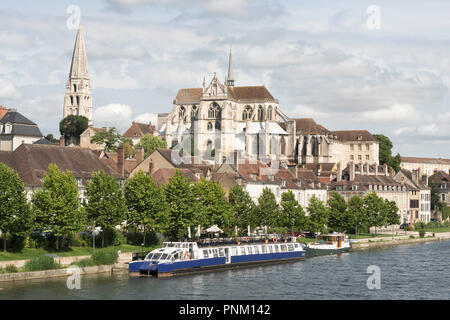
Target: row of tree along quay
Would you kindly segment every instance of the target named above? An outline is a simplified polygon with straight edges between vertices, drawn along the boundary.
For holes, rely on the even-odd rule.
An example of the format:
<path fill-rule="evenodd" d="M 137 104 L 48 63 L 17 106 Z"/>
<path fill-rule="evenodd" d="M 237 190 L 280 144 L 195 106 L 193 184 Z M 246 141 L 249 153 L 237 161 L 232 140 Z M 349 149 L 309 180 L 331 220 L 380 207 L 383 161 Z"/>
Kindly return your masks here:
<path fill-rule="evenodd" d="M 204 179 L 192 184 L 177 170 L 167 184 L 158 187 L 150 176 L 141 171 L 126 181 L 123 187 L 112 177 L 101 171 L 94 173 L 85 190 L 85 199 L 81 202 L 75 178 L 70 171 L 61 172 L 55 164 L 50 165 L 42 183 L 42 188 L 33 193 L 29 202 L 23 184 L 16 172 L 0 162 L 0 227 L 4 242 L 3 250 L 7 251 L 7 239 L 10 238 L 10 248 L 17 250 L 26 246 L 30 247 L 47 246 L 60 250 L 69 246 L 92 246 L 92 233 L 88 232 L 100 227 L 102 231 L 98 237 L 102 247 L 126 243 L 143 244 L 157 243 L 161 237 L 176 241 L 187 237 L 188 227 L 219 225 L 227 237 L 246 235 L 249 225 L 252 230 L 261 226 L 266 226 L 268 233 L 283 233 L 288 230 L 318 232 L 336 231 L 349 233 L 368 232 L 369 228 L 399 224 L 398 209 L 395 203 L 378 197 L 374 192 L 362 198 L 355 196 L 347 202 L 337 193 L 333 192 L 326 204 L 313 196 L 305 209 L 300 205 L 291 191 L 283 193 L 279 205 L 271 189 L 265 188 L 255 204 L 246 191 L 237 185 L 231 188 L 227 199 L 224 191 L 218 183 Z M 122 225 L 120 232 L 115 226 Z"/>

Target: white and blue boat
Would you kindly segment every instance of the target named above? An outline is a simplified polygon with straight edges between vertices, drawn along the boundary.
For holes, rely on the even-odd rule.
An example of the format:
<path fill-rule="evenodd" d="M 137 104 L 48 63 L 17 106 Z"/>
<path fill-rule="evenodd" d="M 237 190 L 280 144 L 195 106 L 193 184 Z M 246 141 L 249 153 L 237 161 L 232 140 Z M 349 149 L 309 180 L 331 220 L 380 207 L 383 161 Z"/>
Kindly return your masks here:
<path fill-rule="evenodd" d="M 159 277 L 164 277 L 182 274 L 201 272 L 258 265 L 287 262 L 301 260 L 305 259 L 306 254 L 303 245 L 297 242 L 269 243 L 265 243 L 223 244 L 217 243 L 213 245 L 200 246 L 195 242 L 164 242 L 162 248 L 156 249 L 147 254 L 143 260 L 133 261 L 129 263 L 129 272 L 136 274 Z"/>

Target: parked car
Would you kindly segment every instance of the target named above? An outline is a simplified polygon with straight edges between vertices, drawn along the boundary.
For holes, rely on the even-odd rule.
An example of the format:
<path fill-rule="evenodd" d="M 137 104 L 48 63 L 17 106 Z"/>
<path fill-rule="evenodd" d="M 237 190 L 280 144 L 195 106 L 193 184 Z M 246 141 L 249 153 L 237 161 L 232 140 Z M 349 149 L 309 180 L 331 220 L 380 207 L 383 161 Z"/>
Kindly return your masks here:
<path fill-rule="evenodd" d="M 411 224 L 407 222 L 404 223 L 400 225 L 400 229 L 404 229 L 411 226 Z"/>

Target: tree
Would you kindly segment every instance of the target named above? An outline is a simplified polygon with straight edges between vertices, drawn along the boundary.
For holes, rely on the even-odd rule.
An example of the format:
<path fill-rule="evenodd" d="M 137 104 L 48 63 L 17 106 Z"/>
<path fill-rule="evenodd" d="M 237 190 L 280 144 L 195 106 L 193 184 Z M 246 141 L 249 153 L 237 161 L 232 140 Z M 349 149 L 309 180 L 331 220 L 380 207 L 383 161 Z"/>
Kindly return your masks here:
<path fill-rule="evenodd" d="M 365 210 L 367 214 L 368 227 L 376 227 L 375 228 L 385 225 L 386 221 L 386 217 L 384 213 L 385 206 L 382 198 L 378 197 L 374 191 L 364 196 L 363 201 Z"/>
<path fill-rule="evenodd" d="M 400 222 L 400 217 L 398 214 L 398 208 L 395 201 L 390 201 L 386 199 L 385 198 L 383 213 L 385 217 L 385 221 L 386 225 L 399 225 L 401 221 Z"/>
<path fill-rule="evenodd" d="M 307 210 L 309 214 L 309 219 L 310 231 L 319 232 L 325 232 L 328 221 L 329 211 L 322 201 L 320 201 L 317 197 L 313 196 L 310 200 Z"/>
<path fill-rule="evenodd" d="M 167 148 L 167 142 L 158 137 L 151 134 L 146 134 L 142 137 L 141 137 L 140 141 L 136 146 L 136 147 L 140 146 L 144 148 L 144 157 L 146 158 L 158 148 Z"/>
<path fill-rule="evenodd" d="M 54 143 L 58 143 L 59 141 L 59 140 L 54 138 L 53 134 L 49 134 L 45 136 L 45 140 L 46 139 L 51 142 Z"/>
<path fill-rule="evenodd" d="M 279 226 L 292 230 L 293 232 L 295 227 L 299 230 L 305 230 L 307 227 L 307 221 L 305 213 L 302 207 L 295 198 L 294 193 L 290 190 L 282 193 L 280 206 L 281 208 L 278 223 Z"/>
<path fill-rule="evenodd" d="M 168 208 L 166 204 L 163 190 L 157 187 L 151 176 L 146 175 L 141 169 L 134 176 L 125 182 L 125 197 L 128 210 L 127 217 L 127 222 L 128 224 L 136 227 L 143 226 L 144 242 L 145 244 L 146 236 L 146 231 L 151 229 L 157 232 L 162 232 L 167 229 L 168 219 Z"/>
<path fill-rule="evenodd" d="M 124 148 L 124 154 L 125 158 L 135 157 L 136 153 L 136 150 L 133 145 L 133 141 L 131 139 L 122 137 L 121 140 L 121 144 Z"/>
<path fill-rule="evenodd" d="M 182 173 L 175 169 L 175 174 L 163 188 L 167 205 L 169 209 L 169 218 L 168 235 L 173 240 L 178 240 L 184 237 L 188 226 L 195 222 L 195 214 L 196 202 L 189 182 Z"/>
<path fill-rule="evenodd" d="M 46 175 L 44 176 L 42 184 L 42 190 L 38 190 L 33 194 L 32 199 L 33 210 L 36 212 L 36 222 L 38 227 L 43 228 L 49 227 L 56 238 L 56 249 L 59 250 L 59 238 L 74 232 L 81 231 L 85 224 L 85 219 L 80 208 L 78 189 L 75 179 L 71 171 L 61 172 L 56 164 L 50 164 Z"/>
<path fill-rule="evenodd" d="M 353 217 L 353 222 L 354 228 L 349 228 L 357 235 L 361 228 L 368 228 L 369 223 L 367 214 L 365 210 L 364 203 L 363 199 L 355 194 L 348 202 L 347 206 L 347 210 L 349 214 L 349 217 Z"/>
<path fill-rule="evenodd" d="M 275 197 L 274 193 L 268 188 L 264 186 L 262 193 L 258 199 L 258 203 L 256 207 L 257 217 L 257 225 L 261 226 L 278 227 L 278 218 L 280 210 Z"/>
<path fill-rule="evenodd" d="M 329 207 L 329 215 L 328 222 L 327 226 L 334 231 L 344 232 L 350 229 L 354 224 L 354 220 L 349 213 L 347 209 L 347 204 L 344 198 L 337 192 L 333 191 L 327 203 Z"/>
<path fill-rule="evenodd" d="M 91 181 L 87 185 L 85 194 L 87 199 L 86 210 L 89 222 L 101 227 L 103 231 L 102 244 L 102 248 L 104 245 L 104 237 L 106 228 L 112 228 L 121 223 L 125 220 L 126 212 L 125 198 L 124 197 L 123 192 L 118 182 L 111 176 L 100 170 L 99 172 L 93 173 Z"/>
<path fill-rule="evenodd" d="M 21 236 L 25 236 L 32 228 L 33 218 L 27 198 L 23 183 L 16 172 L 2 163 L 0 163 L 0 230 L 2 231 L 4 238 L 4 246 L 3 251 L 6 251 L 6 246 L 7 234 Z"/>
<path fill-rule="evenodd" d="M 87 129 L 89 125 L 89 121 L 86 117 L 77 115 L 70 115 L 60 121 L 60 134 L 64 135 L 66 144 L 74 143 L 76 145 L 80 145 L 80 135 Z"/>
<path fill-rule="evenodd" d="M 105 151 L 108 152 L 117 152 L 117 150 L 122 141 L 121 140 L 121 135 L 120 135 L 115 127 L 112 127 L 108 129 L 110 130 L 99 132 L 91 138 L 91 143 L 103 144 L 104 142 L 105 146 Z"/>
<path fill-rule="evenodd" d="M 376 134 L 372 135 L 379 141 L 379 158 L 380 164 L 387 164 L 389 168 L 393 168 L 396 172 L 400 171 L 401 158 L 400 154 L 397 154 L 394 158 L 392 155 L 392 151 L 393 145 L 391 141 L 388 137 L 381 134 Z"/>
<path fill-rule="evenodd" d="M 217 225 L 223 228 L 230 228 L 232 225 L 232 208 L 225 198 L 225 193 L 221 187 L 217 182 L 209 181 L 203 178 L 194 184 L 192 188 L 193 194 L 196 200 L 196 224 L 207 225 Z"/>
<path fill-rule="evenodd" d="M 233 224 L 237 226 L 241 230 L 245 230 L 249 226 L 252 228 L 256 227 L 257 223 L 256 210 L 255 204 L 250 196 L 247 191 L 243 190 L 239 185 L 235 185 L 230 189 L 229 194 L 229 202 L 232 207 L 233 217 Z"/>

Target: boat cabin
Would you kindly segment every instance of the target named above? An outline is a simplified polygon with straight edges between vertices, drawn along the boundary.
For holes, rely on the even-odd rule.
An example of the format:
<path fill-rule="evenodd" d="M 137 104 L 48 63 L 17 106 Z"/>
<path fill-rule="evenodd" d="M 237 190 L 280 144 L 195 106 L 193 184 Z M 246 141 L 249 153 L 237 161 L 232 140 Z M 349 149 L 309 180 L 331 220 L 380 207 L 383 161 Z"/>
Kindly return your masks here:
<path fill-rule="evenodd" d="M 343 247 L 342 246 L 345 241 L 345 235 L 343 234 L 334 233 L 332 234 L 322 234 L 317 236 L 316 238 L 318 243 L 321 244 L 331 244 L 336 245 L 337 248 Z"/>

